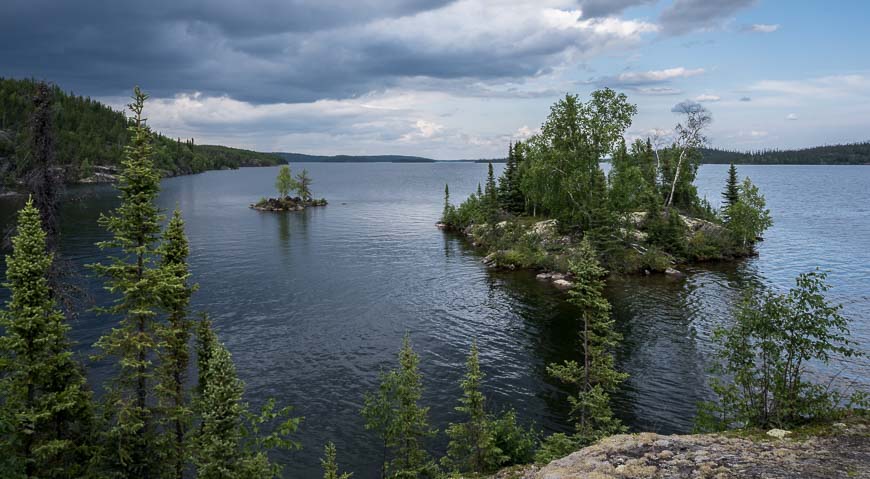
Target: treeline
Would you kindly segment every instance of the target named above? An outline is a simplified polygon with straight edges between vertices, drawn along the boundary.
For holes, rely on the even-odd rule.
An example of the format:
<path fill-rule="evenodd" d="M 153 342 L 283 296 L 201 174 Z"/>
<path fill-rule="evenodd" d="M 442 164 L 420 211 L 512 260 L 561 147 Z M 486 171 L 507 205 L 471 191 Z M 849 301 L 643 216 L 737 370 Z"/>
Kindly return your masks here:
<path fill-rule="evenodd" d="M 51 86 L 49 98 L 56 155 L 59 167 L 63 167 L 65 180 L 73 181 L 90 176 L 96 166 L 119 166 L 126 145 L 130 139 L 128 128 L 130 120 L 123 114 L 95 100 L 65 92 L 56 86 Z M 32 80 L 0 79 L 0 172 L 0 180 L 8 184 L 18 181 L 32 155 L 29 149 L 30 119 L 34 109 L 34 97 L 39 82 Z M 165 176 L 195 173 L 208 170 L 281 164 L 282 160 L 274 155 L 221 146 L 195 145 L 192 139 L 172 139 L 153 132 L 153 164 Z"/>
<path fill-rule="evenodd" d="M 870 164 L 870 142 L 859 142 L 849 144 L 820 146 L 802 149 L 790 150 L 780 150 L 774 149 L 743 152 L 711 148 L 701 148 L 702 162 L 709 164 L 727 164 L 796 165 L 865 165 Z"/>

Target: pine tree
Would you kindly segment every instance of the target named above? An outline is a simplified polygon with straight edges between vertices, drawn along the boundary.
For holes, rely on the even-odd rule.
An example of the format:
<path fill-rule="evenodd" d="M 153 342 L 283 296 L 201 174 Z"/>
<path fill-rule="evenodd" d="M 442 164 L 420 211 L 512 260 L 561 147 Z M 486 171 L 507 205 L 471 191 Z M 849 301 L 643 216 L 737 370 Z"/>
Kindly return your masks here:
<path fill-rule="evenodd" d="M 391 465 L 394 477 L 432 477 L 436 469 L 423 444 L 426 438 L 433 436 L 436 432 L 429 428 L 427 416 L 429 408 L 420 406 L 419 402 L 422 397 L 422 378 L 418 370 L 419 356 L 413 351 L 409 336 L 406 335 L 399 353 L 399 367 L 397 371 L 396 384 L 395 434 L 393 446 L 395 450 L 395 458 Z"/>
<path fill-rule="evenodd" d="M 312 198 L 311 185 L 313 181 L 308 174 L 307 170 L 303 169 L 303 171 L 297 175 L 296 180 L 296 185 L 299 195 L 305 203 L 306 202 L 311 201 Z"/>
<path fill-rule="evenodd" d="M 478 348 L 474 341 L 466 365 L 467 369 L 465 377 L 461 384 L 463 396 L 460 400 L 460 406 L 454 408 L 464 416 L 465 422 L 452 424 L 447 428 L 446 433 L 450 439 L 447 456 L 443 461 L 446 466 L 457 472 L 483 473 L 493 469 L 506 460 L 496 445 L 490 421 L 485 410 L 485 398 L 480 389 L 484 374 L 480 369 Z"/>
<path fill-rule="evenodd" d="M 739 200 L 740 190 L 740 184 L 736 167 L 732 162 L 729 168 L 725 189 L 722 193 L 723 202 L 722 205 L 722 210 L 727 220 L 728 217 L 728 209 Z"/>
<path fill-rule="evenodd" d="M 580 309 L 582 322 L 581 341 L 584 361 L 580 364 L 573 360 L 558 364 L 552 364 L 547 368 L 550 374 L 563 382 L 577 386 L 579 390 L 577 395 L 569 397 L 572 413 L 576 421 L 576 440 L 582 444 L 588 444 L 601 437 L 613 434 L 624 430 L 618 419 L 614 418 L 610 405 L 610 395 L 628 376 L 615 370 L 613 350 L 621 339 L 621 335 L 615 331 L 609 303 L 603 294 L 605 270 L 598 264 L 596 252 L 589 241 L 584 238 L 580 245 L 576 261 L 571 263 L 571 271 L 574 276 L 575 285 L 570 294 L 570 302 Z"/>
<path fill-rule="evenodd" d="M 7 264 L 5 287 L 10 290 L 11 296 L 0 316 L 0 385 L 0 423 L 5 423 L 8 429 L 0 437 L 0 477 L 71 478 L 85 476 L 90 456 L 93 452 L 91 437 L 92 414 L 91 393 L 87 390 L 82 369 L 72 357 L 71 346 L 67 338 L 69 328 L 53 297 L 48 278 L 51 270 L 52 256 L 47 250 L 46 233 L 42 228 L 42 219 L 30 198 L 19 214 L 17 235 L 12 239 L 13 253 L 6 258 Z"/>
<path fill-rule="evenodd" d="M 444 204 L 441 218 L 442 222 L 447 222 L 449 219 L 451 211 L 450 197 L 449 190 L 449 185 L 445 183 L 444 196 Z"/>
<path fill-rule="evenodd" d="M 269 399 L 259 415 L 251 414 L 243 400 L 244 385 L 238 376 L 229 351 L 221 344 L 213 331 L 209 320 L 203 318 L 197 326 L 197 351 L 200 377 L 197 389 L 196 410 L 200 419 L 199 430 L 193 442 L 192 455 L 198 479 L 266 479 L 280 476 L 282 468 L 268 459 L 267 450 L 277 447 L 288 449 L 300 447 L 286 437 L 296 432 L 301 418 L 289 418 L 290 407 L 274 411 L 274 400 Z M 265 434 L 260 431 L 265 423 L 289 417 L 277 425 L 271 433 Z"/>
<path fill-rule="evenodd" d="M 121 477 L 155 477 L 162 465 L 163 451 L 155 437 L 155 409 L 152 398 L 154 367 L 153 362 L 158 340 L 155 335 L 156 317 L 162 291 L 172 290 L 170 276 L 164 275 L 156 263 L 162 217 L 156 204 L 161 179 L 152 162 L 151 134 L 143 116 L 144 103 L 148 96 L 136 87 L 130 107 L 134 116 L 130 127 L 131 143 L 125 147 L 126 157 L 123 162 L 118 187 L 121 203 L 110 216 L 100 216 L 100 224 L 113 234 L 113 238 L 97 244 L 101 248 L 120 252 L 110 263 L 92 265 L 93 269 L 106 278 L 106 290 L 120 296 L 112 306 L 102 311 L 122 317 L 118 326 L 100 338 L 96 345 L 102 352 L 102 357 L 115 357 L 120 369 L 105 398 L 108 427 L 106 441 L 112 452 L 106 456 L 107 466 Z"/>
<path fill-rule="evenodd" d="M 176 208 L 166 229 L 160 251 L 162 272 L 170 278 L 165 284 L 171 288 L 162 293 L 163 307 L 169 312 L 168 323 L 157 328 L 160 341 L 160 347 L 157 390 L 163 415 L 163 424 L 168 447 L 166 464 L 172 472 L 172 476 L 178 479 L 183 477 L 186 454 L 187 433 L 191 420 L 192 414 L 186 390 L 187 373 L 189 361 L 189 346 L 192 326 L 188 316 L 188 306 L 195 287 L 188 284 L 190 274 L 187 262 L 189 248 L 180 211 Z"/>
<path fill-rule="evenodd" d="M 339 473 L 339 469 L 336 460 L 336 448 L 333 442 L 328 442 L 324 448 L 324 456 L 321 460 L 321 464 L 324 471 L 323 479 L 349 479 L 352 475 L 352 473 Z"/>
<path fill-rule="evenodd" d="M 434 477 L 437 472 L 437 467 L 426 451 L 422 442 L 436 433 L 428 425 L 428 407 L 420 407 L 419 402 L 422 397 L 422 379 L 418 370 L 419 358 L 411 347 L 410 338 L 406 334 L 399 355 L 399 367 L 382 375 L 380 388 L 377 394 L 366 394 L 365 405 L 361 413 L 366 420 L 366 429 L 377 430 L 384 442 L 385 450 L 383 477 L 401 478 Z M 387 450 L 392 454 L 392 460 L 387 463 Z"/>

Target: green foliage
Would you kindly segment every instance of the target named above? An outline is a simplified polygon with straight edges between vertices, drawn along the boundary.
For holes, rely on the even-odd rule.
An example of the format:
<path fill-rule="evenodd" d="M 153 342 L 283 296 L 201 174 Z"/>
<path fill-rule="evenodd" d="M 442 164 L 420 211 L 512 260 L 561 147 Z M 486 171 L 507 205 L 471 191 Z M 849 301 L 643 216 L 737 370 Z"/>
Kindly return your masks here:
<path fill-rule="evenodd" d="M 451 221 L 454 214 L 454 209 L 450 202 L 449 184 L 445 184 L 444 195 L 444 204 L 441 218 L 441 222 L 447 224 L 448 221 Z"/>
<path fill-rule="evenodd" d="M 152 149 L 150 132 L 144 122 L 143 111 L 147 96 L 136 87 L 130 108 L 134 115 L 130 130 L 131 144 L 125 147 L 126 156 L 117 187 L 121 202 L 112 214 L 100 216 L 100 222 L 114 237 L 97 245 L 101 248 L 119 252 L 108 264 L 96 264 L 91 267 L 106 278 L 106 290 L 119 296 L 113 306 L 102 311 L 122 317 L 118 326 L 102 336 L 96 345 L 106 357 L 115 357 L 119 365 L 118 374 L 105 397 L 105 409 L 110 425 L 106 433 L 106 443 L 112 445 L 111 452 L 106 458 L 109 468 L 123 476 L 152 475 L 162 467 L 163 450 L 157 445 L 154 416 L 157 412 L 152 403 L 154 371 L 153 356 L 158 346 L 156 317 L 162 292 L 175 289 L 177 278 L 156 265 L 162 217 L 156 205 L 160 179 L 151 160 Z"/>
<path fill-rule="evenodd" d="M 191 296 L 197 286 L 187 284 L 190 277 L 188 264 L 189 246 L 184 230 L 184 223 L 180 211 L 176 208 L 168 224 L 159 250 L 162 272 L 171 280 L 164 283 L 167 289 L 161 292 L 162 306 L 169 314 L 167 322 L 156 326 L 159 348 L 156 389 L 161 410 L 164 440 L 166 444 L 166 454 L 165 465 L 172 471 L 175 478 L 182 479 L 187 456 L 188 439 L 187 434 L 193 418 L 190 402 L 186 389 L 187 374 L 190 357 L 189 344 L 193 325 L 187 316 Z"/>
<path fill-rule="evenodd" d="M 654 192 L 655 184 L 648 182 L 650 170 L 654 171 L 654 158 L 651 158 L 652 152 L 646 149 L 646 145 L 639 141 L 632 146 L 632 152 L 628 153 L 624 140 L 611 158 L 611 169 L 609 175 L 609 202 L 614 211 L 621 212 L 631 212 L 641 210 Z"/>
<path fill-rule="evenodd" d="M 752 251 L 756 242 L 760 239 L 762 235 L 773 223 L 770 212 L 766 207 L 765 201 L 758 189 L 747 176 L 740 186 L 738 200 L 724 211 L 728 219 L 726 226 L 734 237 L 736 243 L 744 250 Z"/>
<path fill-rule="evenodd" d="M 577 387 L 578 395 L 569 397 L 572 415 L 575 420 L 576 440 L 586 445 L 598 439 L 625 430 L 618 419 L 614 418 L 610 406 L 610 395 L 627 378 L 627 374 L 615 371 L 613 351 L 621 339 L 621 335 L 615 331 L 609 303 L 603 294 L 605 270 L 598 263 L 594 249 L 588 241 L 584 239 L 577 257 L 572 263 L 571 271 L 574 277 L 575 286 L 570 292 L 570 302 L 580 309 L 582 325 L 580 342 L 583 352 L 582 363 L 573 360 L 548 366 L 548 373 L 563 382 Z"/>
<path fill-rule="evenodd" d="M 687 249 L 687 239 L 688 229 L 685 223 L 680 217 L 679 212 L 675 209 L 671 209 L 663 211 L 657 209 L 649 212 L 646 219 L 645 224 L 649 244 L 658 247 L 659 249 L 675 256 L 681 257 L 685 256 Z"/>
<path fill-rule="evenodd" d="M 302 169 L 304 170 L 296 176 L 296 189 L 299 195 L 303 201 L 311 201 L 312 197 L 311 187 L 312 181 L 306 169 Z"/>
<path fill-rule="evenodd" d="M 297 431 L 301 418 L 290 417 L 290 407 L 275 411 L 274 400 L 268 401 L 259 415 L 251 414 L 242 398 L 244 388 L 236 373 L 229 351 L 219 342 L 205 320 L 198 329 L 200 333 L 199 349 L 209 348 L 205 358 L 200 358 L 200 395 L 196 403 L 201 422 L 192 451 L 198 479 L 217 478 L 221 479 L 264 478 L 280 477 L 281 467 L 268 459 L 267 450 L 275 448 L 295 448 L 299 445 L 287 438 Z M 272 434 L 263 434 L 262 429 L 264 424 L 271 424 L 277 420 L 281 422 Z"/>
<path fill-rule="evenodd" d="M 531 462 L 534 458 L 535 451 L 538 441 L 538 433 L 532 428 L 525 428 L 518 424 L 515 410 L 507 410 L 500 415 L 490 419 L 490 427 L 494 445 L 501 453 L 502 467 L 518 464 L 525 464 Z"/>
<path fill-rule="evenodd" d="M 586 444 L 580 442 L 576 435 L 570 435 L 563 433 L 556 433 L 546 437 L 541 443 L 535 454 L 535 462 L 545 464 L 557 459 L 564 457 L 576 451 Z"/>
<path fill-rule="evenodd" d="M 299 188 L 299 184 L 293 179 L 289 165 L 284 165 L 280 167 L 276 180 L 275 187 L 280 198 L 284 198 L 288 196 L 290 192 Z"/>
<path fill-rule="evenodd" d="M 848 320 L 840 314 L 842 306 L 830 304 L 824 297 L 829 288 L 825 273 L 816 271 L 798 275 L 795 287 L 785 294 L 778 294 L 768 291 L 748 291 L 731 327 L 718 329 L 714 337 L 719 346 L 718 362 L 713 372 L 717 376 L 710 382 L 720 401 L 703 405 L 698 423 L 699 429 L 721 429 L 731 427 L 791 427 L 811 420 L 831 418 L 843 400 L 842 395 L 805 379 L 808 362 L 828 363 L 833 356 L 853 357 L 860 354 L 848 338 Z"/>
<path fill-rule="evenodd" d="M 91 395 L 86 386 L 82 369 L 73 358 L 67 335 L 70 329 L 56 303 L 48 279 L 53 257 L 46 251 L 46 234 L 41 226 L 40 213 L 30 199 L 19 213 L 17 233 L 12 240 L 13 253 L 6 257 L 6 286 L 12 294 L 0 316 L 0 395 L 0 422 L 5 426 L 0 433 L 0 476 L 9 477 L 73 478 L 86 475 L 93 452 Z"/>
<path fill-rule="evenodd" d="M 485 398 L 480 389 L 484 374 L 480 369 L 477 345 L 473 343 L 466 363 L 467 371 L 461 384 L 463 395 L 456 410 L 464 416 L 465 422 L 459 423 L 451 423 L 445 431 L 450 440 L 447 455 L 442 461 L 446 467 L 456 472 L 466 472 L 481 473 L 493 470 L 507 460 L 496 446 L 491 423 L 485 410 Z"/>
<path fill-rule="evenodd" d="M 349 479 L 352 475 L 352 473 L 339 473 L 339 469 L 336 460 L 336 448 L 333 442 L 328 442 L 324 448 L 324 456 L 321 460 L 321 464 L 324 471 L 323 479 Z"/>
<path fill-rule="evenodd" d="M 384 462 L 383 473 L 385 477 L 400 478 L 435 477 L 437 473 L 437 467 L 424 448 L 424 440 L 436 434 L 428 425 L 428 407 L 422 407 L 418 404 L 422 396 L 422 379 L 418 370 L 419 358 L 411 346 L 410 339 L 406 334 L 399 355 L 399 367 L 382 375 L 378 393 L 367 393 L 361 413 L 366 420 L 366 429 L 377 431 L 384 445 Z"/>
<path fill-rule="evenodd" d="M 619 141 L 636 111 L 636 107 L 628 103 L 624 94 L 618 94 L 608 88 L 593 92 L 589 101 L 583 104 L 576 95 L 569 95 L 552 106 L 550 115 L 542 127 L 541 133 L 529 139 L 526 150 L 526 167 L 522 168 L 521 189 L 526 198 L 566 226 L 578 226 L 585 230 L 601 225 L 597 214 L 606 207 L 606 179 L 599 165 Z"/>
<path fill-rule="evenodd" d="M 95 100 L 67 93 L 53 85 L 49 90 L 51 105 L 51 127 L 54 133 L 54 149 L 58 164 L 65 167 L 74 179 L 88 176 L 84 172 L 96 165 L 119 166 L 124 154 L 124 146 L 132 139 L 128 130 L 128 121 L 123 114 Z M 204 145 L 194 145 L 192 140 L 184 141 L 173 139 L 157 134 L 152 134 L 154 165 L 165 175 L 196 173 L 207 170 L 253 166 L 277 165 L 285 162 L 276 155 L 220 146 Z M 16 164 L 23 165 L 30 156 L 32 148 L 28 139 L 28 122 L 34 108 L 32 98 L 40 82 L 28 79 L 20 80 L 0 78 L 0 130 L 11 132 L 11 141 L 0 140 L 0 157 L 13 156 Z M 8 182 L 14 182 L 18 176 L 14 173 L 4 178 Z"/>
<path fill-rule="evenodd" d="M 499 179 L 498 190 L 498 200 L 500 208 L 508 213 L 517 214 L 523 213 L 525 209 L 525 199 L 520 187 L 520 170 L 523 159 L 523 145 L 520 141 L 515 144 L 510 146 L 505 169 Z"/>
<path fill-rule="evenodd" d="M 735 204 L 739 201 L 740 186 L 736 166 L 732 162 L 729 167 L 728 176 L 726 182 L 726 186 L 722 193 L 722 211 L 727 213 L 728 208 Z"/>

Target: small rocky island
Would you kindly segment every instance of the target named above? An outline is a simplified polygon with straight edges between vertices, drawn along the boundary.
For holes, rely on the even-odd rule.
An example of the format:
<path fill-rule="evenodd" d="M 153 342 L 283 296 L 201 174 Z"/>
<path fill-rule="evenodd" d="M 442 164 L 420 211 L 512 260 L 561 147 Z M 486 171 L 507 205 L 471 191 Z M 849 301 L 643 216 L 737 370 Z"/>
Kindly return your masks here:
<path fill-rule="evenodd" d="M 256 203 L 250 205 L 251 208 L 261 211 L 301 211 L 308 207 L 326 206 L 328 202 L 324 199 L 304 199 L 300 197 L 293 197 L 288 196 L 281 198 L 263 198 Z"/>
<path fill-rule="evenodd" d="M 251 204 L 250 208 L 262 211 L 272 211 L 276 212 L 287 211 L 301 211 L 308 207 L 327 206 L 327 199 L 314 199 L 311 190 L 312 181 L 306 169 L 293 178 L 289 165 L 284 165 L 279 170 L 275 185 L 278 194 L 278 198 L 261 198 L 257 203 Z M 294 190 L 299 196 L 289 196 Z"/>

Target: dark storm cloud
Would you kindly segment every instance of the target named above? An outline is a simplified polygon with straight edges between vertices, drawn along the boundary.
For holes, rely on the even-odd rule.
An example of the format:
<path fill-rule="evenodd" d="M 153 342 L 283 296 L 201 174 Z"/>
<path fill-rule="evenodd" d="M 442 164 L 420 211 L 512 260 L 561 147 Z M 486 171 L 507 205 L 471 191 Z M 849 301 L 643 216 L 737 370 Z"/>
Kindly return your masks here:
<path fill-rule="evenodd" d="M 716 27 L 741 9 L 751 6 L 756 3 L 756 0 L 674 0 L 661 14 L 659 21 L 663 34 L 678 35 L 701 29 Z"/>
<path fill-rule="evenodd" d="M 303 102 L 326 98 L 347 98 L 393 87 L 408 79 L 471 80 L 520 79 L 548 72 L 568 49 L 588 50 L 624 36 L 616 30 L 553 28 L 540 18 L 529 19 L 526 14 L 539 13 L 542 8 L 520 2 L 491 8 L 484 2 L 467 5 L 448 0 L 263 0 L 247 1 L 212 0 L 131 2 L 115 0 L 50 1 L 46 0 L 6 0 L 0 22 L 0 76 L 44 78 L 76 93 L 104 97 L 124 95 L 137 83 L 156 97 L 195 92 L 213 96 L 225 95 L 254 103 Z M 612 12 L 646 0 L 624 0 L 612 6 Z M 583 2 L 593 11 L 604 12 L 602 1 Z M 414 15 L 428 15 L 424 21 Z"/>
<path fill-rule="evenodd" d="M 214 94 L 229 94 L 254 100 L 306 100 L 326 96 L 344 96 L 359 93 L 371 79 L 347 77 L 340 81 L 317 75 L 326 69 L 316 60 L 341 62 L 354 55 L 337 41 L 334 50 L 324 52 L 306 45 L 306 35 L 333 31 L 341 36 L 341 29 L 352 29 L 368 22 L 414 14 L 447 5 L 453 0 L 268 0 L 246 1 L 213 0 L 132 2 L 112 0 L 56 1 L 38 0 L 5 0 L 0 17 L 0 76 L 45 78 L 80 93 L 95 95 L 114 95 L 127 91 L 135 84 L 143 84 L 155 95 L 169 95 L 181 90 L 199 90 Z M 337 64 L 328 74 L 350 73 Z"/>

